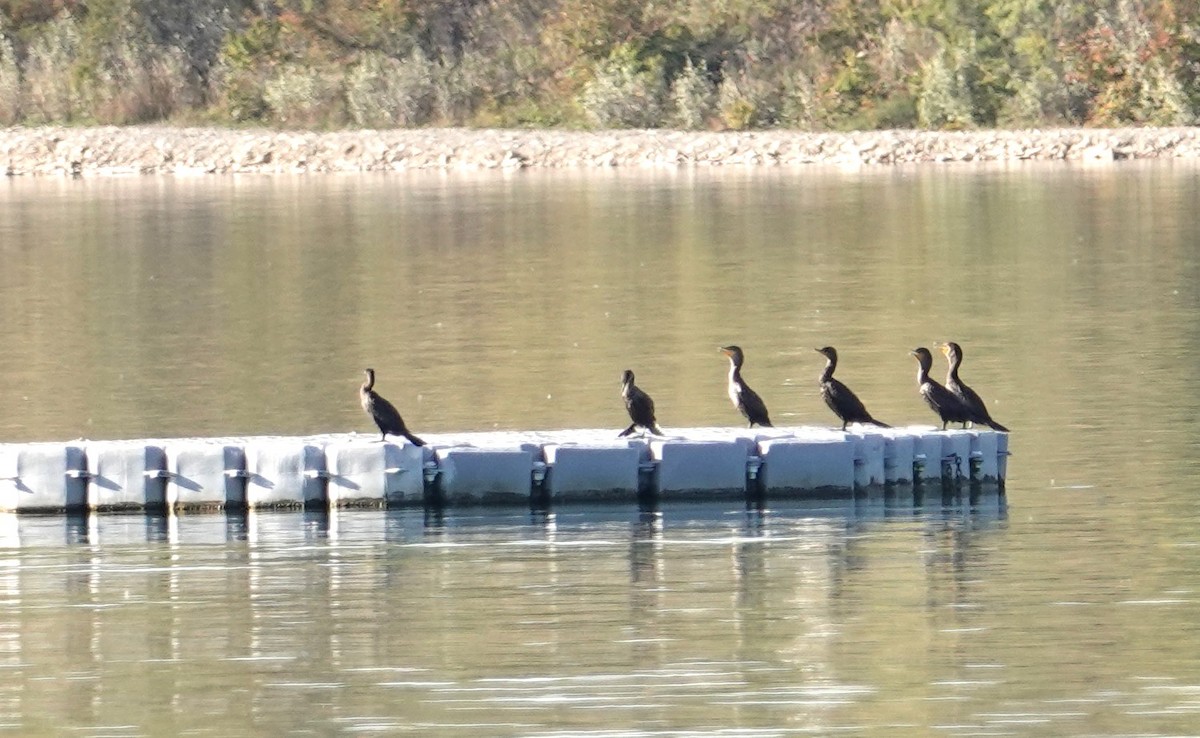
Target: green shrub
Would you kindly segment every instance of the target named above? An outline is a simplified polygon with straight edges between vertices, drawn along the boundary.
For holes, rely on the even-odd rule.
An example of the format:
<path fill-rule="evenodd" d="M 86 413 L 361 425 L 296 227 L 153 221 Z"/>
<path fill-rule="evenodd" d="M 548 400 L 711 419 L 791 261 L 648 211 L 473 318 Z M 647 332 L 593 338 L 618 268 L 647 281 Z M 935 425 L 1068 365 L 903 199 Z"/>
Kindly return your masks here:
<path fill-rule="evenodd" d="M 1014 79 L 1012 95 L 1001 110 L 999 121 L 1002 125 L 1017 127 L 1033 127 L 1046 124 L 1061 125 L 1077 125 L 1083 122 L 1083 101 L 1086 96 L 1086 89 L 1068 80 L 1061 74 L 1048 67 L 1040 67 L 1027 77 Z"/>
<path fill-rule="evenodd" d="M 142 37 L 130 33 L 123 34 L 103 49 L 94 66 L 80 71 L 81 90 L 89 117 L 101 123 L 130 124 L 167 119 L 182 109 L 195 106 L 200 96 L 196 85 L 189 77 L 189 68 L 179 49 L 153 46 Z"/>
<path fill-rule="evenodd" d="M 262 96 L 268 111 L 268 118 L 274 123 L 287 127 L 309 128 L 335 125 L 341 122 L 342 107 L 340 84 L 323 70 L 296 64 L 285 64 L 278 68 L 264 84 Z"/>
<path fill-rule="evenodd" d="M 80 36 L 76 22 L 69 14 L 63 13 L 39 28 L 28 45 L 24 71 L 25 95 L 23 109 L 27 120 L 34 123 L 70 122 L 78 116 L 81 106 L 81 97 L 78 91 L 73 66 L 80 50 Z"/>
<path fill-rule="evenodd" d="M 620 47 L 607 59 L 596 64 L 592 79 L 584 86 L 579 103 L 592 126 L 603 128 L 651 128 L 662 124 L 665 95 L 666 91 L 661 72 L 653 65 L 646 65 L 638 60 L 635 53 L 629 47 Z"/>
<path fill-rule="evenodd" d="M 698 69 L 689 57 L 682 70 L 672 82 L 670 95 L 673 106 L 672 122 L 677 127 L 688 130 L 703 129 L 715 112 L 716 88 L 704 69 Z"/>
<path fill-rule="evenodd" d="M 248 122 L 266 120 L 271 112 L 264 96 L 266 82 L 287 57 L 283 26 L 277 18 L 263 17 L 253 20 L 237 31 L 226 37 L 207 75 L 207 93 L 216 113 L 236 122 Z"/>
<path fill-rule="evenodd" d="M 20 70 L 12 43 L 4 33 L 5 29 L 2 18 L 0 18 L 0 124 L 13 125 L 21 119 L 23 94 Z"/>
<path fill-rule="evenodd" d="M 917 106 L 918 119 L 921 125 L 928 128 L 961 129 L 974 126 L 969 90 L 961 70 L 951 51 L 944 49 L 925 65 L 921 81 L 921 91 Z"/>
<path fill-rule="evenodd" d="M 1139 78 L 1140 82 L 1137 105 L 1143 121 L 1152 125 L 1171 126 L 1191 126 L 1197 124 L 1197 115 L 1191 104 L 1187 91 L 1172 71 L 1161 60 L 1155 59 L 1148 62 Z"/>
<path fill-rule="evenodd" d="M 448 66 L 435 65 L 433 92 L 432 119 L 445 124 L 461 125 L 472 120 L 476 111 L 486 99 L 495 97 L 497 91 L 494 81 L 495 68 L 484 55 L 477 52 L 466 52 L 455 64 Z"/>
<path fill-rule="evenodd" d="M 738 130 L 767 127 L 776 123 L 781 117 L 782 100 L 777 89 L 773 88 L 769 81 L 750 76 L 743 69 L 733 74 L 727 74 L 719 86 L 717 96 L 721 120 L 727 128 Z"/>
<path fill-rule="evenodd" d="M 358 125 L 370 127 L 416 126 L 428 123 L 433 116 L 436 100 L 436 66 L 428 60 L 420 50 L 416 48 L 406 60 L 400 61 L 375 53 L 366 54 L 347 76 L 346 95 L 347 107 L 351 120 Z"/>

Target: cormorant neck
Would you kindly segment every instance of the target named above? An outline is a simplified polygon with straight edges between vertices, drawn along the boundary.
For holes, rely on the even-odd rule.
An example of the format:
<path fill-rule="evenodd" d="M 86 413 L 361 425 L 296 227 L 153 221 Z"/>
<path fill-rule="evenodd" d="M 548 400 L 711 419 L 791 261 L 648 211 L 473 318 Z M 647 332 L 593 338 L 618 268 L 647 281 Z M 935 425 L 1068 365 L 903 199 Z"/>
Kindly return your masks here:
<path fill-rule="evenodd" d="M 361 392 L 370 392 L 373 388 L 374 383 L 375 379 L 373 372 L 366 372 L 367 378 L 364 382 L 361 387 Z"/>
<path fill-rule="evenodd" d="M 948 383 L 950 381 L 958 382 L 959 380 L 958 370 L 962 360 L 958 354 L 953 354 L 950 361 L 947 376 Z"/>
<path fill-rule="evenodd" d="M 741 367 L 738 363 L 731 361 L 729 373 L 729 382 L 741 383 L 740 371 Z"/>
<path fill-rule="evenodd" d="M 919 361 L 918 364 L 918 369 L 917 378 L 918 384 L 925 384 L 929 379 L 929 371 L 930 367 L 924 363 Z"/>
<path fill-rule="evenodd" d="M 837 365 L 836 359 L 827 356 L 827 362 L 819 380 L 822 383 L 829 381 L 833 375 Z"/>

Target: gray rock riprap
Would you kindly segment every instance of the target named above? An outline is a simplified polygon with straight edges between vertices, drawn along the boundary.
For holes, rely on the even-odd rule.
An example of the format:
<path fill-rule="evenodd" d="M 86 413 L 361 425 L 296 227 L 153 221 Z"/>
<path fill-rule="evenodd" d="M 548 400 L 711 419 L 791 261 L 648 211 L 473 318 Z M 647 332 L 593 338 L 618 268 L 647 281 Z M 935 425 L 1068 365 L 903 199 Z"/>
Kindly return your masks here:
<path fill-rule="evenodd" d="M 78 128 L 49 127 L 0 129 L 0 163 L 9 175 L 81 175 L 227 173 L 280 173 L 479 169 L 836 164 L 864 165 L 974 161 L 1065 160 L 1109 161 L 1123 159 L 1200 157 L 1200 128 L 1065 129 L 961 132 L 887 131 L 837 134 L 788 131 L 732 132 L 692 132 L 649 130 L 586 132 L 543 130 L 483 130 L 448 128 L 314 132 L 142 126 Z"/>

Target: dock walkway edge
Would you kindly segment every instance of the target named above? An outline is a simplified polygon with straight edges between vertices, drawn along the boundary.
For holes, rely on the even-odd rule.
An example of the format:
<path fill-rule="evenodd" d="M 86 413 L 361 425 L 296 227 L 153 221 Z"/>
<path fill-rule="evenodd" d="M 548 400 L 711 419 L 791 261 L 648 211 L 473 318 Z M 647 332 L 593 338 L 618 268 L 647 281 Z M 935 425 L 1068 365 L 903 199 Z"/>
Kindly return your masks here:
<path fill-rule="evenodd" d="M 841 431 L 812 427 L 754 429 L 708 428 L 680 429 L 664 437 L 619 437 L 610 429 L 429 434 L 423 447 L 361 434 L 0 443 L 0 512 L 41 513 L 84 511 L 186 511 L 240 509 L 554 504 L 558 502 L 629 502 L 755 498 L 775 499 L 850 495 L 866 490 L 938 484 L 947 489 L 991 484 L 1003 491 L 1007 468 L 1009 434 L 982 429 L 942 431 L 925 425 L 902 428 Z"/>

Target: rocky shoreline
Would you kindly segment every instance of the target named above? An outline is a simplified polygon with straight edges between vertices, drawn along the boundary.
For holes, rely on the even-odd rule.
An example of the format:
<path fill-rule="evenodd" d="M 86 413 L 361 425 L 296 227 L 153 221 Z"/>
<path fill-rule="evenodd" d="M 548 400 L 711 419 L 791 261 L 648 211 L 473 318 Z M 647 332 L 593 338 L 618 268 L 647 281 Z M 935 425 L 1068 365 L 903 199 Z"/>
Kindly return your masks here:
<path fill-rule="evenodd" d="M 0 129 L 0 163 L 9 176 L 35 175 L 82 176 L 145 174 L 295 173 L 481 169 L 716 166 L 744 165 L 879 165 L 937 162 L 969 162 L 1046 160 L 1103 161 L 1200 157 L 1200 128 L 1067 129 L 947 132 L 909 130 L 843 133 L 783 131 L 731 132 L 690 132 L 659 130 L 584 132 L 548 130 L 482 130 L 450 128 L 316 132 L 143 126 L 76 128 L 53 127 Z"/>

